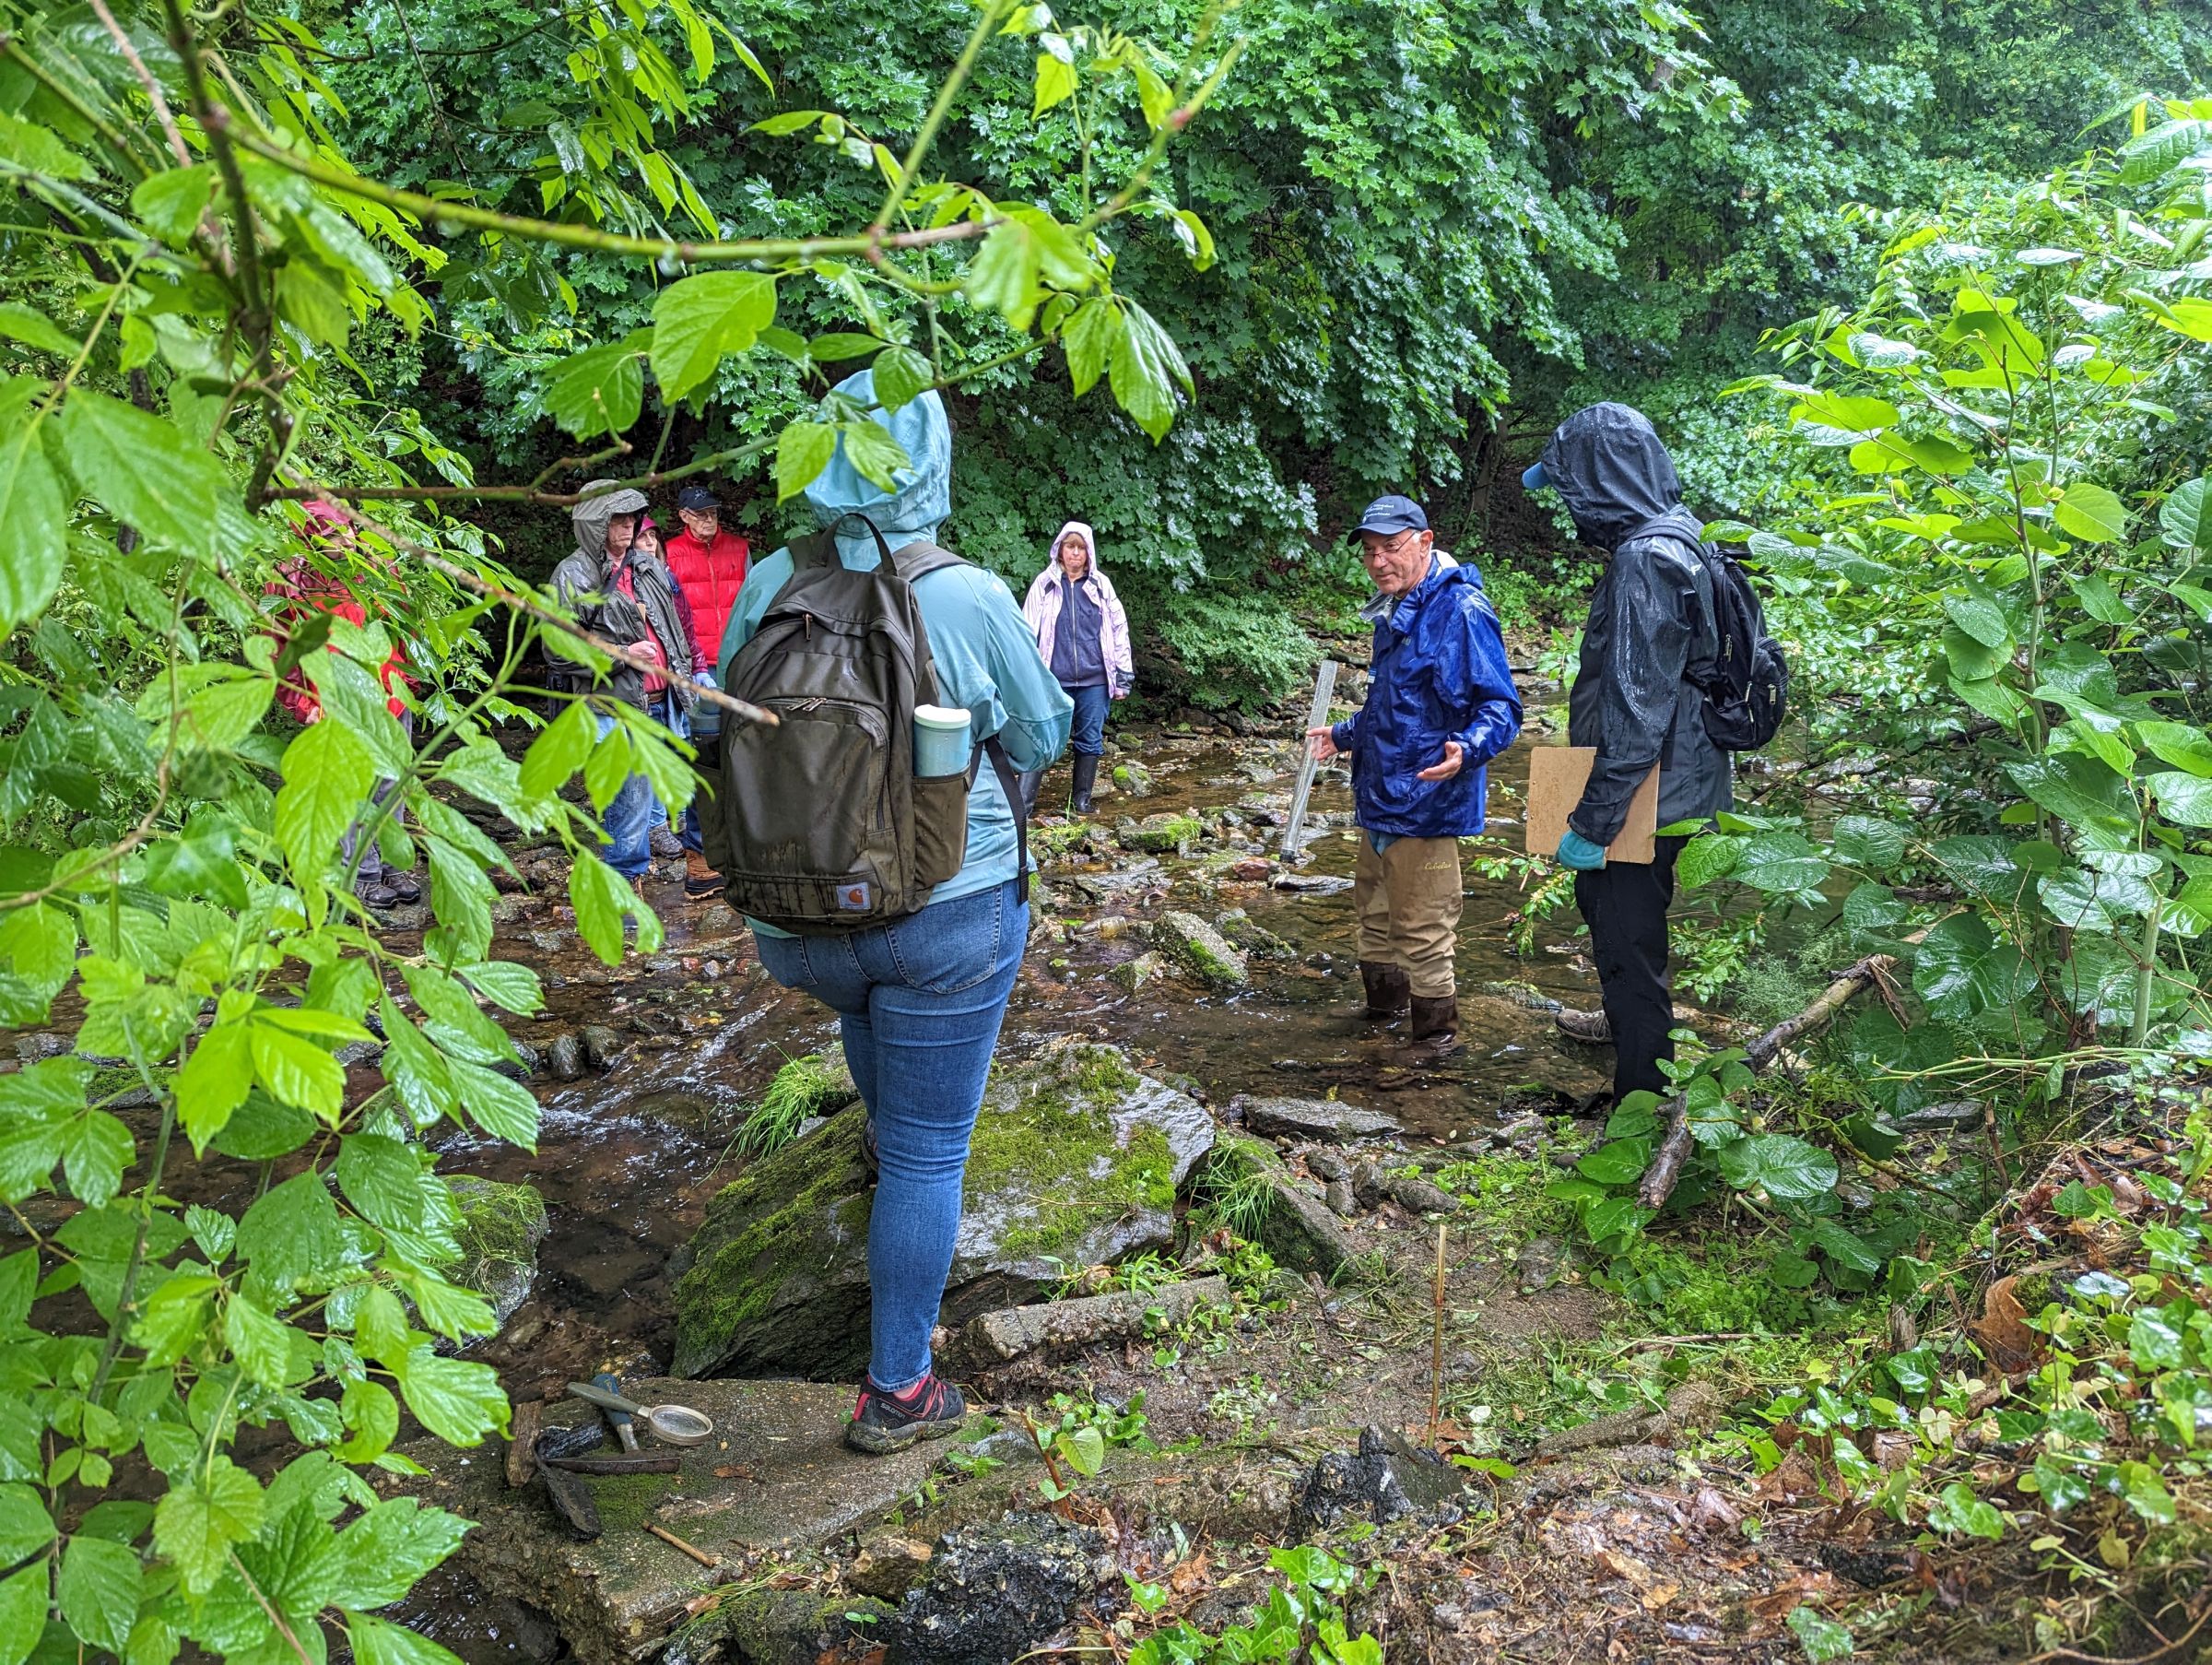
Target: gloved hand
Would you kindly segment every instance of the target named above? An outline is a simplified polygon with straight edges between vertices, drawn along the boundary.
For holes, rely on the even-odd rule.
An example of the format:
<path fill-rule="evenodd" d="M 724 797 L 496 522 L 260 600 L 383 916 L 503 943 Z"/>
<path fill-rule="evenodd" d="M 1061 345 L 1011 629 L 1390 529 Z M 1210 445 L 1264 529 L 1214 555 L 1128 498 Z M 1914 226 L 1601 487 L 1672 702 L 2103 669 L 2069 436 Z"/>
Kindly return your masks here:
<path fill-rule="evenodd" d="M 1594 871 L 1606 866 L 1606 849 L 1570 829 L 1563 836 L 1557 849 L 1557 860 L 1564 867 L 1576 871 Z"/>

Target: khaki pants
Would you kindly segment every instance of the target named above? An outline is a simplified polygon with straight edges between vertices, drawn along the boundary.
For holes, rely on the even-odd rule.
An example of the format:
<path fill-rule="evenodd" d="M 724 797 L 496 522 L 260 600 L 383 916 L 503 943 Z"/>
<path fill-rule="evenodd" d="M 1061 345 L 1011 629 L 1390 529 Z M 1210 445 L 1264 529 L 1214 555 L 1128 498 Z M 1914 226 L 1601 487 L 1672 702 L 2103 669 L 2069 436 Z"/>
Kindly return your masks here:
<path fill-rule="evenodd" d="M 1454 951 L 1463 903 L 1463 880 L 1457 838 L 1397 838 L 1379 856 L 1363 830 L 1355 832 L 1359 843 L 1352 897 L 1358 922 L 1359 960 L 1404 967 L 1416 998 L 1434 999 L 1455 995 Z"/>

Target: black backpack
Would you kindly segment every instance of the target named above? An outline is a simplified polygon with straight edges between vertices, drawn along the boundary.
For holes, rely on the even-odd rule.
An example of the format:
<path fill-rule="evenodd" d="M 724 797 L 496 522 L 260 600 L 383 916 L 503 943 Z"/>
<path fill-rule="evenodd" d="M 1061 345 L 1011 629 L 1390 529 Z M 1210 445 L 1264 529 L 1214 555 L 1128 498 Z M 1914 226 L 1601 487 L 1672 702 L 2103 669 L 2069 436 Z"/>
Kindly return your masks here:
<path fill-rule="evenodd" d="M 912 748 L 913 710 L 938 698 L 934 661 L 912 585 L 928 573 L 966 562 L 933 543 L 916 542 L 891 552 L 871 522 L 882 559 L 871 573 L 845 569 L 828 531 L 791 541 L 794 571 L 729 667 L 725 691 L 778 714 L 780 726 L 730 725 L 723 729 L 713 809 L 701 817 L 705 857 L 724 877 L 726 899 L 739 911 L 794 934 L 831 934 L 864 928 L 913 913 L 962 866 L 967 843 L 967 801 L 981 758 L 988 755 L 1016 816 L 1024 892 L 1027 884 L 1027 839 L 1015 773 L 995 735 L 983 741 L 960 773 L 917 778 Z"/>
<path fill-rule="evenodd" d="M 1711 576 L 1718 650 L 1711 667 L 1689 677 L 1704 696 L 1704 723 L 1709 738 L 1724 751 L 1739 752 L 1759 750 L 1771 741 L 1784 719 L 1790 673 L 1781 645 L 1766 630 L 1761 602 L 1747 571 L 1732 557 L 1668 525 L 1655 525 L 1632 536 L 1663 536 L 1695 550 Z"/>

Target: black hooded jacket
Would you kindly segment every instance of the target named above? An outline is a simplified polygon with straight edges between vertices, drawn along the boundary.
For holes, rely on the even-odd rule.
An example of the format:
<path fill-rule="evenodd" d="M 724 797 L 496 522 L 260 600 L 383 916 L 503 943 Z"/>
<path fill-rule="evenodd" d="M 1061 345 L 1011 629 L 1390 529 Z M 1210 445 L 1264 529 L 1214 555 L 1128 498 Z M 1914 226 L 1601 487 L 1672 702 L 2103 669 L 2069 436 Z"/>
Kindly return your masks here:
<path fill-rule="evenodd" d="M 1598 752 L 1583 797 L 1568 820 L 1571 829 L 1601 846 L 1610 844 L 1625 823 L 1629 800 L 1655 762 L 1660 769 L 1659 825 L 1709 818 L 1732 803 L 1732 762 L 1705 732 L 1703 694 L 1690 678 L 1693 669 L 1708 667 L 1718 653 L 1711 570 L 1702 555 L 1701 524 L 1683 508 L 1676 467 L 1649 419 L 1630 407 L 1607 401 L 1578 411 L 1557 429 L 1541 457 L 1547 482 L 1560 491 L 1583 541 L 1611 552 L 1606 571 L 1593 593 L 1570 710 L 1570 742 Z"/>

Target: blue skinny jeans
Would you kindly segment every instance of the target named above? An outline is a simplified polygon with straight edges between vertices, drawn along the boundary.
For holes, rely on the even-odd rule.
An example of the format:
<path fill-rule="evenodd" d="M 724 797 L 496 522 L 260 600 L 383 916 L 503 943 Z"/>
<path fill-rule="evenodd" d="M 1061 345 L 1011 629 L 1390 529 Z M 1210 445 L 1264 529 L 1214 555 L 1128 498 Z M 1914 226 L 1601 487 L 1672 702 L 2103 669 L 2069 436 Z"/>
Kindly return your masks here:
<path fill-rule="evenodd" d="M 634 879 L 646 872 L 652 860 L 649 841 L 651 810 L 658 803 L 644 774 L 631 774 L 602 814 L 602 826 L 612 844 L 600 852 L 600 858 L 625 879 Z M 599 738 L 604 738 L 616 726 L 615 718 L 602 714 L 597 718 Z"/>
<path fill-rule="evenodd" d="M 1096 757 L 1102 755 L 1104 727 L 1112 703 L 1109 690 L 1103 683 L 1064 688 L 1074 703 L 1070 748 L 1077 754 Z"/>
<path fill-rule="evenodd" d="M 930 1336 L 941 1306 L 961 1216 L 963 1171 L 1002 1021 L 1026 944 L 1030 913 L 1012 880 L 850 936 L 756 937 L 763 965 L 781 985 L 812 992 L 839 1014 L 843 1051 L 875 1128 L 880 1172 L 870 1220 L 868 1257 L 872 1303 L 870 1383 L 895 1394 L 924 1378 L 931 1369 Z"/>

